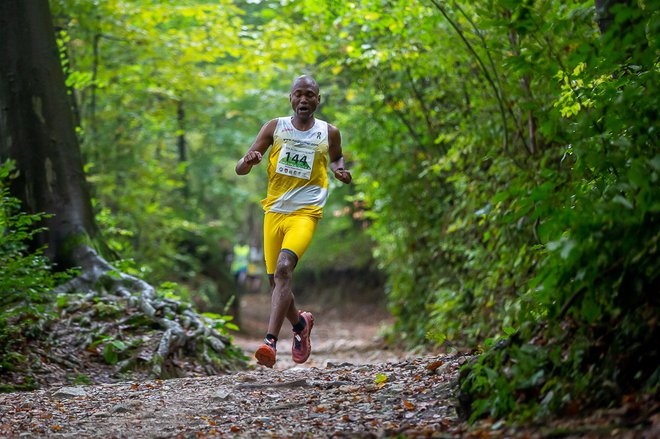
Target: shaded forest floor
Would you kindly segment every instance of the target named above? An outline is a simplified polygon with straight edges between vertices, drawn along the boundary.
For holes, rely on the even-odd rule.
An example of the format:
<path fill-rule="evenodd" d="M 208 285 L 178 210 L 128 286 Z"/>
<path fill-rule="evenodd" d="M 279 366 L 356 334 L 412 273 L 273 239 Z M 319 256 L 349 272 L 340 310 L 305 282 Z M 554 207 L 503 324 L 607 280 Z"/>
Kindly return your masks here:
<path fill-rule="evenodd" d="M 0 395 L 0 437 L 101 437 L 105 438 L 208 437 L 440 437 L 495 438 L 596 437 L 652 438 L 660 436 L 660 417 L 656 409 L 652 418 L 637 419 L 638 408 L 632 405 L 555 420 L 550 423 L 516 428 L 488 420 L 469 426 L 459 418 L 456 398 L 458 371 L 471 357 L 468 353 L 450 354 L 399 351 L 386 348 L 378 339 L 379 329 L 391 321 L 384 309 L 376 304 L 322 304 L 300 300 L 301 306 L 315 314 L 312 357 L 305 365 L 297 365 L 290 360 L 290 332 L 286 323 L 281 335 L 278 362 L 273 370 L 255 366 L 252 359 L 248 370 L 220 376 L 179 378 L 170 380 L 147 380 L 138 376 L 119 381 L 85 386 L 72 386 L 56 381 L 38 391 Z M 242 305 L 242 331 L 234 339 L 249 357 L 261 341 L 269 310 L 269 296 L 262 294 L 245 296 Z"/>

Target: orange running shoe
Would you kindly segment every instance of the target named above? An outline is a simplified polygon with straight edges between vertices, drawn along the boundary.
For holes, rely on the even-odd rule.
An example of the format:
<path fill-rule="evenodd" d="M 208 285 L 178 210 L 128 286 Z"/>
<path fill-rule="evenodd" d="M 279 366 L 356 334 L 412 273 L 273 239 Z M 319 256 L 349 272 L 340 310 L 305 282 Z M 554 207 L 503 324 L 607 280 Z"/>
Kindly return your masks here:
<path fill-rule="evenodd" d="M 305 320 L 306 326 L 301 332 L 294 332 L 293 334 L 292 353 L 293 361 L 297 363 L 305 363 L 311 354 L 311 340 L 310 336 L 314 321 L 313 315 L 309 312 L 305 312 L 299 311 L 299 315 Z"/>
<path fill-rule="evenodd" d="M 256 359 L 258 364 L 271 368 L 272 368 L 276 361 L 276 350 L 271 341 L 266 339 L 262 345 L 258 348 L 254 355 Z"/>

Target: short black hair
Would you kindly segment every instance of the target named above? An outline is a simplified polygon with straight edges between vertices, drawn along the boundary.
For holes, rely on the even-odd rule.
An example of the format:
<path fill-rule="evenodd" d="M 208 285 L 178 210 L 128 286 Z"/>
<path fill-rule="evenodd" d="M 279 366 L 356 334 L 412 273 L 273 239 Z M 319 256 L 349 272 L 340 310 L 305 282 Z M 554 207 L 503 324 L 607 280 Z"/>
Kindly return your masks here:
<path fill-rule="evenodd" d="M 320 91 L 320 88 L 317 81 L 311 76 L 309 75 L 302 75 L 293 80 L 290 91 L 294 91 L 293 90 L 296 84 L 300 81 L 304 81 L 308 82 L 315 88 L 317 93 L 321 92 Z"/>

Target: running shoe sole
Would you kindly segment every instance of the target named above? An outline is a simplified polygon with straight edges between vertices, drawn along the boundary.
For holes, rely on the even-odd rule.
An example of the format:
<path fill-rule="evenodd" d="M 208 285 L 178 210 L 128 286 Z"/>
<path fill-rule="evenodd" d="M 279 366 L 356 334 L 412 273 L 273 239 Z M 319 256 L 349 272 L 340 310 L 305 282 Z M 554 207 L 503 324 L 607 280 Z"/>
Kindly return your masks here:
<path fill-rule="evenodd" d="M 256 359 L 258 364 L 271 368 L 272 368 L 276 361 L 276 353 L 274 349 L 270 347 L 265 344 L 258 348 L 254 355 Z"/>

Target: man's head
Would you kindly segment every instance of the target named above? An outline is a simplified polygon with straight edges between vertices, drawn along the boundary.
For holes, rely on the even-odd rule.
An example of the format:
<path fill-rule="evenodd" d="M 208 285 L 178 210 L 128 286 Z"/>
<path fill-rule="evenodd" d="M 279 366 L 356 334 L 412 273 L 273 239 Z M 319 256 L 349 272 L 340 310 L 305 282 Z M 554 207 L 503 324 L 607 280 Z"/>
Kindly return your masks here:
<path fill-rule="evenodd" d="M 290 102 L 296 116 L 304 120 L 308 119 L 313 116 L 314 113 L 321 100 L 318 83 L 310 76 L 304 75 L 295 79 L 291 87 L 290 94 Z"/>

